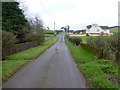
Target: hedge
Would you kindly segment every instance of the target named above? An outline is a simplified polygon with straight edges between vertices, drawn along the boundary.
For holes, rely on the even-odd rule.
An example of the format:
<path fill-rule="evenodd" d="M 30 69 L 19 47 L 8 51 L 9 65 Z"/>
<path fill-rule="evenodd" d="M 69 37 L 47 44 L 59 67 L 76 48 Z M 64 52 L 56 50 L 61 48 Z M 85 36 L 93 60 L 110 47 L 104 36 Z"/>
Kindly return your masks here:
<path fill-rule="evenodd" d="M 66 35 L 67 38 L 73 43 L 78 46 L 80 43 L 81 41 L 82 43 L 82 39 L 79 37 L 72 36 Z"/>
<path fill-rule="evenodd" d="M 36 42 L 30 42 L 26 43 L 18 44 L 14 44 L 14 45 L 11 50 L 11 48 L 9 49 L 7 49 L 3 48 L 2 51 L 3 52 L 5 53 L 2 53 L 2 57 L 3 55 L 2 59 L 5 59 L 6 56 L 11 54 L 16 53 L 29 48 L 34 47 L 40 45 Z"/>
<path fill-rule="evenodd" d="M 11 54 L 14 46 L 15 40 L 16 40 L 14 35 L 12 33 L 4 31 L 2 31 L 2 58 L 3 58 L 7 55 Z"/>

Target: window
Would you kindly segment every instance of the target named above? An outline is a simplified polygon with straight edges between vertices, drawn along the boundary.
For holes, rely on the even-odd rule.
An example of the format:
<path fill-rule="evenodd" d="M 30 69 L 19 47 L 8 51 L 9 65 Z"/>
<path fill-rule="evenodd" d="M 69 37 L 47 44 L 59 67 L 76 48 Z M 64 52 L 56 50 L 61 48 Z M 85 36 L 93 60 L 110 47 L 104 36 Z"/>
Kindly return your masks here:
<path fill-rule="evenodd" d="M 98 32 L 100 32 L 99 28 L 97 31 Z"/>
<path fill-rule="evenodd" d="M 107 29 L 104 29 L 104 31 L 107 31 Z"/>

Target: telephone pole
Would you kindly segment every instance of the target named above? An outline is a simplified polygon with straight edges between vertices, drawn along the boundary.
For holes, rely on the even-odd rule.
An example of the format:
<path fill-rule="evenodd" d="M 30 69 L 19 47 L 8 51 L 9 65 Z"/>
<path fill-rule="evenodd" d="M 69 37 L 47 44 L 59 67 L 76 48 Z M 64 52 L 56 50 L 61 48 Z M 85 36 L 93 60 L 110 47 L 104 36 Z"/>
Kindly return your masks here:
<path fill-rule="evenodd" d="M 54 23 L 54 32 L 55 30 L 55 21 Z"/>

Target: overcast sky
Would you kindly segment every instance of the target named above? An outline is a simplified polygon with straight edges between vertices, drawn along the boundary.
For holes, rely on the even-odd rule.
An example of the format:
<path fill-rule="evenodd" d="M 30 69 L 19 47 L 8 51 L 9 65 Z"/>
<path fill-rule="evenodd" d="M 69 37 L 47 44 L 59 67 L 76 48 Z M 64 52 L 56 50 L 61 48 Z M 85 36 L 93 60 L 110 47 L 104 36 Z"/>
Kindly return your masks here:
<path fill-rule="evenodd" d="M 61 27 L 66 25 L 70 25 L 70 29 L 72 30 L 72 29 L 76 30 L 85 29 L 87 25 L 93 24 L 95 23 L 99 25 L 108 26 L 113 26 L 118 25 L 118 1 L 120 1 L 120 0 L 19 0 L 23 2 L 21 5 L 24 6 L 26 12 L 26 16 L 31 18 L 35 16 L 37 16 L 41 18 L 43 20 L 45 28 L 46 26 L 50 27 L 50 29 L 53 29 L 54 25 L 54 21 L 56 24 L 56 29 L 60 29 Z"/>

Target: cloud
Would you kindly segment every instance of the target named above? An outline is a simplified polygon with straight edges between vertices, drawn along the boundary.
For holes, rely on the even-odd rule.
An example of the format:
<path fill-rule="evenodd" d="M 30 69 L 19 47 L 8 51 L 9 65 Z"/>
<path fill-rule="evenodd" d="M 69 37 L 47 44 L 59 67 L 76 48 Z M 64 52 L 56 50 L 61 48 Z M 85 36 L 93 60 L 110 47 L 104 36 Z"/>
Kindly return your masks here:
<path fill-rule="evenodd" d="M 53 30 L 53 23 L 56 22 L 56 27 L 58 27 L 58 29 L 63 26 L 68 24 L 71 25 L 71 29 L 81 29 L 85 27 L 85 26 L 89 24 L 96 23 L 103 25 L 113 26 L 117 24 L 118 20 L 118 1 L 120 0 L 22 0 L 24 5 L 25 6 L 27 7 L 27 11 L 26 12 L 29 17 L 36 15 L 41 17 L 44 22 L 45 27 L 46 26 L 50 26 Z"/>

